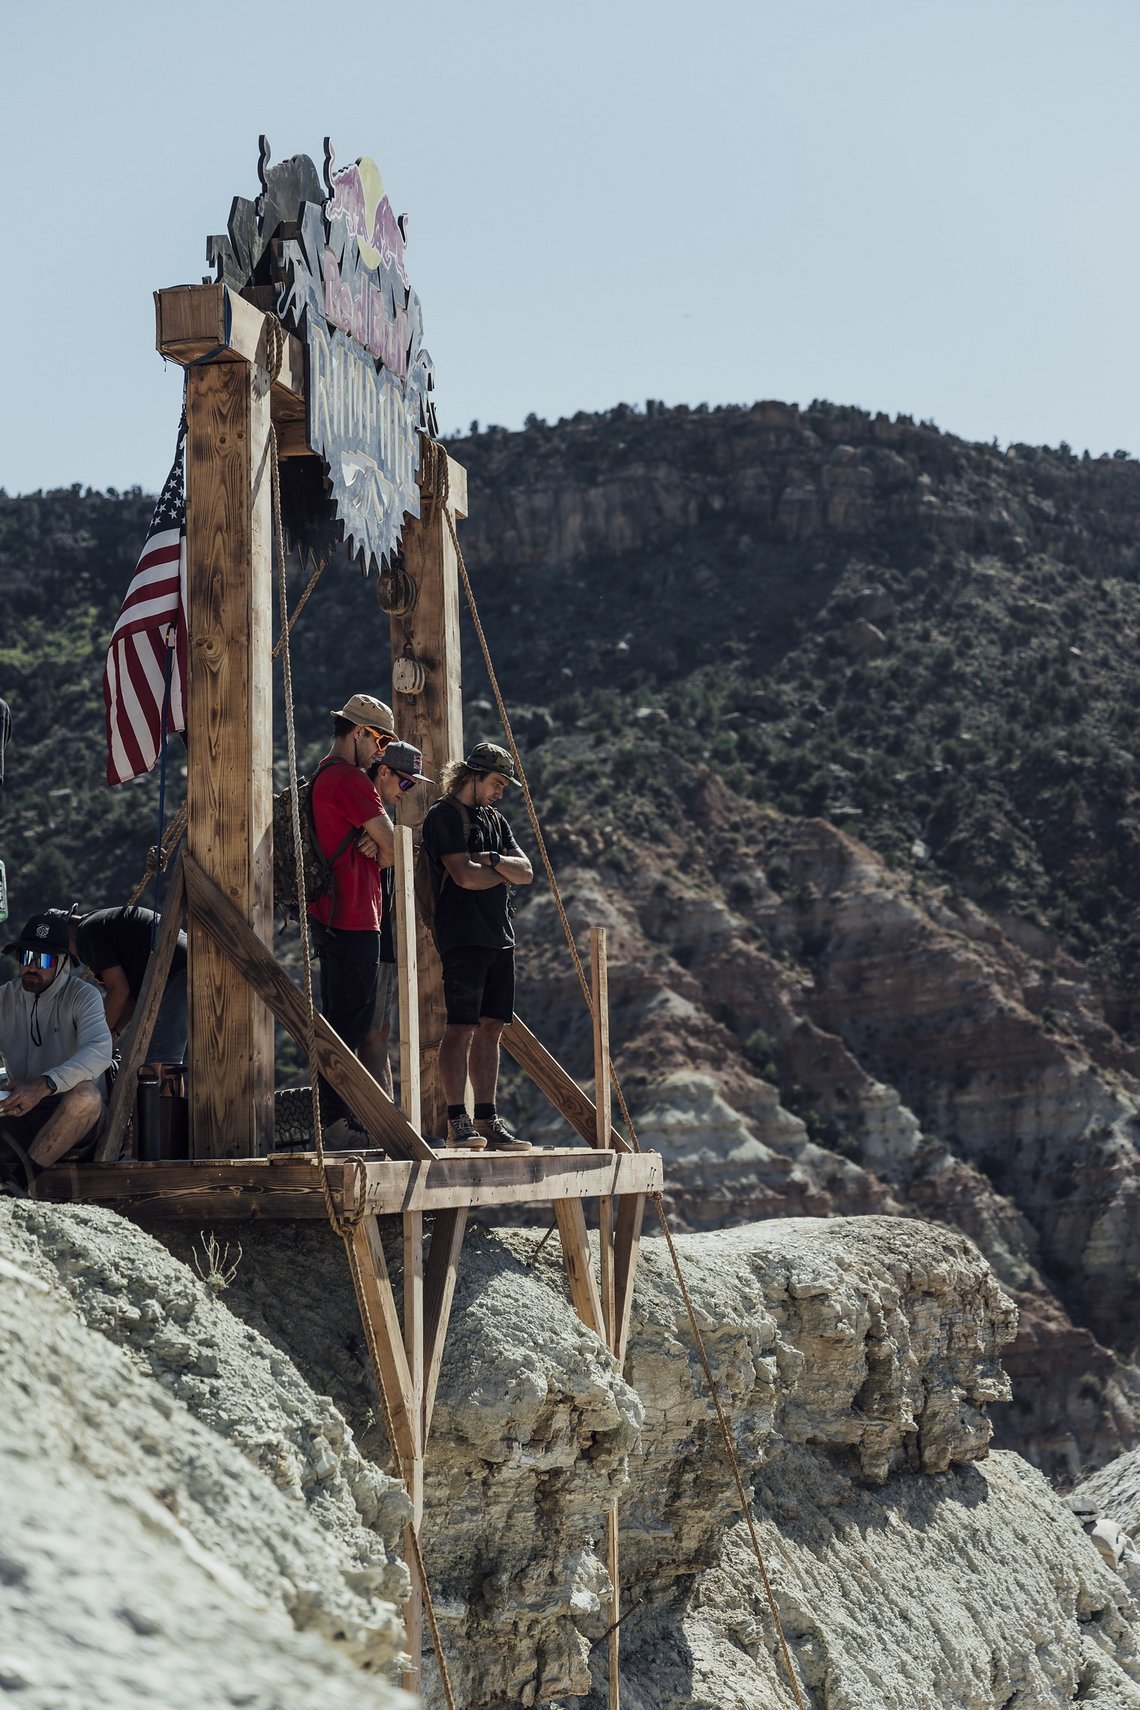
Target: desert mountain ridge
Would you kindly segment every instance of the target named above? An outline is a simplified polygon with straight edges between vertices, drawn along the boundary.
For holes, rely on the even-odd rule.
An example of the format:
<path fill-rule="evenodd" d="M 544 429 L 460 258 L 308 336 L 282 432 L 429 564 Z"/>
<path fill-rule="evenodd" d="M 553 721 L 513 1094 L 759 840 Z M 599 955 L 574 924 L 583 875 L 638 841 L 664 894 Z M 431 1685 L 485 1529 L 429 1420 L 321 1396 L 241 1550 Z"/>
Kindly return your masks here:
<path fill-rule="evenodd" d="M 737 408 L 617 410 L 511 434 L 494 428 L 450 447 L 469 472 L 470 518 L 460 532 L 485 625 L 575 926 L 610 924 L 614 1047 L 642 1139 L 665 1150 L 675 1213 L 694 1230 L 772 1215 L 886 1212 L 948 1221 L 976 1239 L 1022 1307 L 1013 1404 L 997 1410 L 999 1438 L 1069 1480 L 1135 1442 L 1140 1395 L 1135 1359 L 1137 1041 L 1135 1036 L 1136 728 L 1130 659 L 1140 597 L 1140 468 L 1130 459 L 964 443 L 927 424 L 831 405 Z M 16 713 L 0 822 L 14 915 L 78 896 L 88 907 L 118 899 L 154 837 L 154 780 L 109 792 L 102 784 L 101 653 L 150 513 L 146 497 L 71 491 L 0 500 L 1 689 Z M 296 635 L 297 719 L 307 764 L 322 751 L 328 710 L 353 686 L 384 687 L 387 629 L 368 584 L 344 563 L 330 568 Z M 531 1023 L 585 1077 L 589 1043 L 553 914 L 538 885 L 519 916 L 525 1003 Z M 468 625 L 465 673 L 467 730 L 500 737 Z M 549 1118 L 518 1089 L 521 1112 L 539 1130 Z"/>

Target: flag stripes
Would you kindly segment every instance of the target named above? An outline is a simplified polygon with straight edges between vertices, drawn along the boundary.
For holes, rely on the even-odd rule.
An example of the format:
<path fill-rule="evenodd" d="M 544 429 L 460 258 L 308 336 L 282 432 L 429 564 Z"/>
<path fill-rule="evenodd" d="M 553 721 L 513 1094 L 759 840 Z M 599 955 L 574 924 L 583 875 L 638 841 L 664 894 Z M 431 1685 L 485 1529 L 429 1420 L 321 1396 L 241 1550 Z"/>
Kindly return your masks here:
<path fill-rule="evenodd" d="M 154 513 L 146 540 L 111 637 L 103 680 L 107 743 L 107 783 L 122 783 L 153 769 L 162 744 L 164 704 L 167 734 L 185 729 L 186 633 L 186 565 L 183 428 L 180 434 L 175 461 Z"/>

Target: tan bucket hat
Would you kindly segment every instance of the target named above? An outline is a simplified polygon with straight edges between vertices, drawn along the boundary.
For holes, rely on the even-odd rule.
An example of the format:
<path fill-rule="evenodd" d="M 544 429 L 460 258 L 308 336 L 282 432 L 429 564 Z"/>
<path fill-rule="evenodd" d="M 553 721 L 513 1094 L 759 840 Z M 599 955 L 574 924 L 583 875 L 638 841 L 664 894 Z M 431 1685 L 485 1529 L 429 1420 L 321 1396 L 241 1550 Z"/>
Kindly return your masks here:
<path fill-rule="evenodd" d="M 352 696 L 341 709 L 331 709 L 331 716 L 344 718 L 355 726 L 363 725 L 376 728 L 392 737 L 396 736 L 393 711 L 390 707 L 378 699 L 367 694 L 359 693 Z"/>

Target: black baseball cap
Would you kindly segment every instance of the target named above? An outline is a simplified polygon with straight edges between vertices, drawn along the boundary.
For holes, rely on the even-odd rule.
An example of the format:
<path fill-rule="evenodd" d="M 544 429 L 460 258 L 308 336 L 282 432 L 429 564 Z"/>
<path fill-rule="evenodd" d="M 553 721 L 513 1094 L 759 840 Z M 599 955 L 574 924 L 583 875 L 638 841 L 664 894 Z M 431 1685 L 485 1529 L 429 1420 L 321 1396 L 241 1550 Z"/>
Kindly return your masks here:
<path fill-rule="evenodd" d="M 422 772 L 422 752 L 411 744 L 399 741 L 394 741 L 389 743 L 384 752 L 380 764 L 392 771 L 419 781 L 433 781 Z"/>

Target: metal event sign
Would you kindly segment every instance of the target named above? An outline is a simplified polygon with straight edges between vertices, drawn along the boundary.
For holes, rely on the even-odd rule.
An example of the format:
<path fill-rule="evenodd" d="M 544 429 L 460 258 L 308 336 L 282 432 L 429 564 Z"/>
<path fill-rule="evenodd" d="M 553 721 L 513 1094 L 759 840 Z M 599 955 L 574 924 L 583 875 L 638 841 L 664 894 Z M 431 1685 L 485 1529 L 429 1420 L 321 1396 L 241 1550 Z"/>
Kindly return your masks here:
<path fill-rule="evenodd" d="M 311 159 L 299 155 L 270 168 L 268 144 L 263 136 L 258 169 L 262 190 L 255 202 L 235 197 L 226 236 L 209 239 L 208 251 L 220 280 L 257 299 L 261 288 L 273 287 L 272 303 L 282 321 L 304 339 L 308 351 L 307 442 L 323 461 L 332 501 L 345 543 L 367 571 L 387 561 L 398 547 L 405 514 L 419 516 L 419 432 L 438 433 L 432 404 L 433 368 L 423 342 L 421 305 L 405 269 L 406 217 L 396 218 L 376 164 L 366 157 L 340 169 L 326 138 L 323 184 Z"/>

